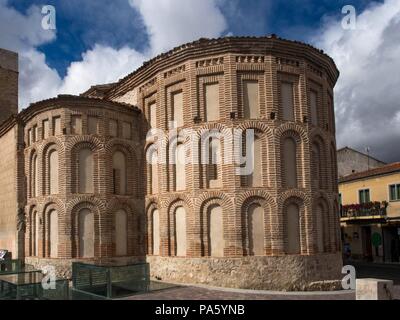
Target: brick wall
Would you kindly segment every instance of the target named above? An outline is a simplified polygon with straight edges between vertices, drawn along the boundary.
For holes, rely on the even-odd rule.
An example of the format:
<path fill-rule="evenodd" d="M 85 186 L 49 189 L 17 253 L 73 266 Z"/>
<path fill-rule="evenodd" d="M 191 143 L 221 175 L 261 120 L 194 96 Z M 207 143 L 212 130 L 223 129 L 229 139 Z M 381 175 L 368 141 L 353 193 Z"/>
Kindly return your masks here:
<path fill-rule="evenodd" d="M 225 256 L 242 256 L 248 250 L 242 243 L 248 243 L 248 239 L 243 239 L 243 208 L 249 201 L 266 203 L 265 254 L 285 254 L 285 233 L 282 217 L 284 208 L 292 202 L 298 203 L 301 208 L 301 254 L 313 254 L 317 252 L 317 236 L 315 211 L 319 204 L 325 208 L 325 247 L 328 252 L 340 251 L 338 231 L 337 208 L 336 164 L 335 153 L 336 148 L 332 100 L 333 94 L 333 81 L 326 69 L 316 67 L 317 61 L 292 56 L 289 45 L 276 54 L 260 54 L 260 48 L 264 43 L 255 41 L 253 48 L 237 46 L 234 53 L 215 54 L 217 44 L 199 46 L 196 51 L 197 57 L 180 61 L 173 53 L 162 62 L 158 59 L 154 62 L 160 68 L 152 68 L 153 73 L 144 80 L 144 69 L 127 79 L 124 86 L 118 86 L 110 96 L 117 101 L 137 104 L 148 117 L 148 103 L 156 101 L 158 126 L 168 134 L 168 123 L 172 120 L 170 93 L 179 90 L 183 90 L 184 118 L 184 128 L 192 128 L 198 133 L 205 129 L 255 129 L 263 142 L 263 182 L 261 188 L 247 188 L 235 174 L 235 166 L 224 164 L 222 169 L 223 183 L 221 187 L 213 188 L 203 182 L 206 173 L 199 165 L 186 166 L 187 187 L 184 192 L 174 192 L 174 167 L 170 165 L 159 165 L 159 193 L 147 195 L 146 208 L 151 211 L 158 208 L 161 218 L 161 255 L 174 255 L 173 225 L 172 221 L 176 207 L 185 206 L 188 217 L 188 257 L 199 257 L 205 252 L 201 248 L 206 240 L 202 234 L 201 218 L 209 202 L 222 205 L 224 210 L 224 232 L 226 240 Z M 298 188 L 285 188 L 282 179 L 282 140 L 287 137 L 293 137 L 297 144 Z M 259 81 L 260 119 L 248 120 L 243 119 L 243 95 L 241 87 L 246 80 Z M 204 85 L 218 82 L 220 93 L 220 119 L 215 122 L 204 122 Z M 280 81 L 292 81 L 294 86 L 295 121 L 283 121 L 280 96 Z M 317 126 L 312 125 L 309 96 L 311 89 L 318 94 L 317 104 L 318 112 Z M 320 183 L 314 184 L 312 174 L 316 166 L 311 151 L 313 146 L 319 146 Z M 152 246 L 151 223 L 148 223 L 148 245 Z M 234 121 L 229 117 L 232 112 L 236 115 Z M 170 59 L 174 61 L 174 66 L 169 65 Z M 200 119 L 200 123 L 194 121 L 196 117 Z M 135 78 L 142 78 L 137 83 Z"/>
<path fill-rule="evenodd" d="M 23 154 L 26 185 L 25 195 L 26 201 L 25 212 L 27 228 L 24 239 L 25 255 L 49 261 L 52 243 L 49 217 L 54 210 L 58 213 L 58 258 L 65 261 L 80 257 L 82 244 L 80 213 L 85 209 L 93 213 L 93 258 L 111 258 L 116 256 L 116 239 L 115 213 L 122 209 L 127 213 L 127 256 L 143 257 L 147 255 L 157 263 L 157 257 L 152 257 L 153 234 L 151 216 L 158 209 L 160 217 L 160 258 L 162 268 L 204 260 L 197 260 L 212 255 L 209 211 L 217 206 L 222 208 L 223 257 L 241 265 L 249 261 L 270 263 L 267 257 L 286 257 L 297 266 L 310 261 L 315 265 L 324 260 L 318 278 L 332 279 L 338 275 L 340 260 L 336 150 L 333 102 L 333 88 L 339 74 L 331 59 L 320 52 L 306 45 L 273 38 L 230 38 L 218 40 L 203 40 L 181 47 L 153 60 L 123 80 L 106 94 L 103 100 L 80 97 L 62 96 L 36 104 L 21 113 L 19 117 L 24 126 L 23 137 L 26 146 Z M 262 174 L 259 186 L 253 188 L 236 173 L 237 166 L 231 162 L 218 165 L 220 181 L 208 184 L 207 165 L 186 164 L 186 190 L 176 191 L 177 174 L 168 152 L 163 155 L 168 162 L 158 165 L 158 187 L 156 191 L 149 187 L 151 181 L 144 153 L 156 140 L 144 141 L 150 123 L 148 106 L 155 103 L 158 127 L 168 135 L 171 130 L 168 123 L 174 118 L 172 94 L 178 91 L 183 94 L 183 129 L 193 129 L 196 137 L 206 130 L 223 131 L 254 129 L 262 144 Z M 264 228 L 263 251 L 266 259 L 251 256 L 248 219 L 249 209 L 254 204 L 264 209 Z M 90 149 L 93 155 L 93 189 L 87 194 L 80 193 L 79 152 L 83 149 Z M 258 81 L 259 116 L 255 119 L 244 119 L 243 81 Z M 115 195 L 113 181 L 120 181 L 113 171 L 113 155 L 116 151 L 125 153 L 127 161 L 127 195 Z M 296 145 L 295 187 L 284 184 L 286 154 L 282 146 L 285 138 L 292 138 Z M 298 209 L 299 250 L 295 254 L 288 254 L 289 238 L 287 208 L 294 204 Z M 293 82 L 294 120 L 284 120 L 282 110 L 281 81 Z M 182 207 L 186 214 L 186 257 L 177 257 L 177 229 L 174 216 Z M 212 95 L 218 97 L 219 119 L 206 122 L 207 94 L 204 86 L 216 84 L 219 89 Z M 58 151 L 59 185 L 58 194 L 49 194 L 49 151 Z M 317 92 L 317 120 L 313 125 L 309 96 L 311 91 Z M 98 133 L 89 132 L 88 120 L 90 116 L 99 118 Z M 124 136 L 123 127 L 128 121 L 132 129 L 131 137 Z M 179 268 L 173 278 L 188 281 L 184 272 Z M 289 265 L 281 261 L 282 269 L 276 277 L 283 277 Z M 43 136 L 45 119 L 49 121 L 48 136 Z M 55 119 L 60 119 L 58 132 L 53 132 Z M 221 140 L 222 148 L 230 143 L 230 137 Z M 293 277 L 304 277 L 304 270 L 293 273 Z M 218 265 L 210 264 L 215 276 L 218 272 Z M 256 269 L 245 268 L 249 278 Z M 315 147 L 319 150 L 318 159 L 314 159 Z M 137 106 L 141 113 L 123 103 Z M 37 159 L 38 167 L 32 168 L 33 159 Z M 177 143 L 188 144 L 190 140 L 183 139 Z M 168 141 L 161 138 L 162 145 L 168 145 Z M 322 210 L 322 217 L 317 217 L 317 213 Z"/>
<path fill-rule="evenodd" d="M 116 256 L 114 215 L 121 209 L 127 213 L 127 250 L 129 256 L 143 256 L 143 238 L 139 232 L 145 228 L 141 225 L 146 222 L 142 211 L 144 187 L 137 178 L 141 171 L 142 144 L 140 114 L 132 108 L 85 98 L 71 97 L 56 99 L 44 103 L 39 112 L 27 112 L 24 134 L 26 148 L 24 152 L 25 164 L 25 174 L 27 181 L 27 203 L 25 208 L 27 224 L 27 231 L 25 235 L 25 255 L 43 258 L 50 258 L 51 246 L 50 213 L 55 210 L 58 215 L 58 243 L 57 258 L 64 259 L 79 258 L 79 214 L 83 209 L 94 213 L 94 257 L 112 257 Z M 93 190 L 88 193 L 80 193 L 79 183 L 82 178 L 78 173 L 79 151 L 86 148 L 92 151 L 94 160 L 93 177 Z M 123 195 L 114 194 L 112 162 L 114 152 L 121 152 L 125 155 L 127 163 L 127 192 Z M 59 185 L 57 194 L 50 194 L 49 181 L 50 183 L 49 156 L 52 151 L 58 152 L 58 179 Z M 97 133 L 89 131 L 88 117 L 98 117 Z M 33 183 L 32 159 L 37 156 L 38 168 L 35 177 L 40 183 Z M 117 122 L 118 126 L 117 136 L 111 136 L 109 125 L 111 119 Z M 61 118 L 61 129 L 58 133 L 54 131 L 54 118 Z M 45 138 L 43 124 L 49 120 L 49 136 Z M 71 121 L 72 117 L 80 117 L 78 131 Z M 136 129 L 128 136 L 127 124 Z M 35 138 L 29 138 L 34 127 L 37 134 Z M 36 184 L 38 188 L 36 195 L 31 191 Z M 39 220 L 35 219 L 38 214 Z"/>
<path fill-rule="evenodd" d="M 17 179 L 17 148 L 16 144 L 17 126 L 15 125 L 10 128 L 0 139 L 0 180 L 2 185 L 0 193 L 0 248 L 9 250 L 13 253 L 13 257 L 16 257 L 17 251 L 17 200 L 18 202 L 16 185 Z"/>
<path fill-rule="evenodd" d="M 0 124 L 14 114 L 17 114 L 18 110 L 18 56 L 16 53 L 1 49 L 0 50 Z"/>

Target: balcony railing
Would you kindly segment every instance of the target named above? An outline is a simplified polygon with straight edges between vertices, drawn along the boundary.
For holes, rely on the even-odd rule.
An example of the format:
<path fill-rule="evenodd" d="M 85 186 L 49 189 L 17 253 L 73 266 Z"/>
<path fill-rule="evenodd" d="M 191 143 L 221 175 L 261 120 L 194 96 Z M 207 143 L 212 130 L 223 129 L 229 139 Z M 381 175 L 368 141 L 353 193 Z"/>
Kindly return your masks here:
<path fill-rule="evenodd" d="M 366 217 L 375 217 L 377 216 L 382 217 L 386 217 L 388 204 L 387 202 L 369 202 L 371 203 L 360 204 L 346 205 L 341 207 L 341 210 L 340 214 L 342 219 L 350 219 L 354 218 L 354 219 Z"/>

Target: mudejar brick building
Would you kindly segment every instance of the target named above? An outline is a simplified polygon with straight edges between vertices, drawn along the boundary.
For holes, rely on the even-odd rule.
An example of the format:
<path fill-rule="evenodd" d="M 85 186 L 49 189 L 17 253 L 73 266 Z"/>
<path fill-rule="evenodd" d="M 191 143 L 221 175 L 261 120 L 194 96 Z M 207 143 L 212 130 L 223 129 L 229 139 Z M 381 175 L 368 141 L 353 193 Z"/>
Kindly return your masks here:
<path fill-rule="evenodd" d="M 41 266 L 49 264 L 56 265 L 60 273 L 67 272 L 72 260 L 112 259 L 149 262 L 153 276 L 162 280 L 256 289 L 301 289 L 316 281 L 340 279 L 341 262 L 338 209 L 337 170 L 333 90 L 339 74 L 332 59 L 312 46 L 271 36 L 259 38 L 235 37 L 216 39 L 204 39 L 178 47 L 147 62 L 140 68 L 116 83 L 93 87 L 80 96 L 63 96 L 36 103 L 4 122 L 0 129 L 1 177 L 4 186 L 1 191 L 0 245 L 30 263 Z M 251 149 L 254 167 L 250 174 L 238 175 L 238 164 L 227 161 L 211 161 L 221 156 L 234 139 L 228 133 L 234 130 L 254 131 L 254 142 Z M 193 135 L 168 139 L 172 132 L 180 133 L 190 129 Z M 205 145 L 196 145 L 204 132 L 212 132 Z M 163 131 L 162 138 L 148 135 L 149 131 Z M 210 163 L 200 161 L 179 161 L 189 159 L 210 158 Z M 1 110 L 17 111 L 6 104 Z M 247 150 L 245 144 L 240 153 L 245 157 Z"/>

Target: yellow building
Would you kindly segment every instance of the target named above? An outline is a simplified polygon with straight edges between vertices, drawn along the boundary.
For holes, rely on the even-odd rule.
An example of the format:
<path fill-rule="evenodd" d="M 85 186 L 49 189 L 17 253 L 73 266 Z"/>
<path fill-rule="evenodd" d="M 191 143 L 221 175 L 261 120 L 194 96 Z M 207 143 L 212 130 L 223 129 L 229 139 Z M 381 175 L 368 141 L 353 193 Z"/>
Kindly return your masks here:
<path fill-rule="evenodd" d="M 395 163 L 389 165 L 363 172 L 357 173 L 344 177 L 339 180 L 339 187 L 341 206 L 341 216 L 342 238 L 344 246 L 344 254 L 354 260 L 363 260 L 377 262 L 398 263 L 400 260 L 400 163 Z"/>

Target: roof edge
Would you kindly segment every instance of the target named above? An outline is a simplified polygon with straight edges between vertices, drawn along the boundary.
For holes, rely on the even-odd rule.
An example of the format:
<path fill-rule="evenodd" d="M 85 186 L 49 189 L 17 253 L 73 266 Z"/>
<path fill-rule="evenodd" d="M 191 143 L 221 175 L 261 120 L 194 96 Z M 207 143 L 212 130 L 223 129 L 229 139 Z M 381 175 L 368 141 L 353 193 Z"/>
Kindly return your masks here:
<path fill-rule="evenodd" d="M 117 87 L 123 87 L 125 83 L 126 83 L 142 71 L 160 61 L 168 58 L 184 50 L 193 49 L 205 44 L 221 44 L 225 43 L 228 44 L 234 41 L 247 40 L 262 40 L 284 42 L 293 45 L 300 45 L 306 48 L 312 49 L 315 53 L 328 60 L 334 68 L 336 72 L 336 82 L 340 73 L 334 60 L 322 50 L 303 42 L 281 38 L 274 34 L 260 37 L 244 36 L 231 37 L 209 38 L 201 38 L 195 41 L 183 44 L 168 51 L 160 54 L 146 61 L 137 69 L 126 76 L 118 80 L 106 93 L 106 97 L 113 96 L 114 91 L 118 91 Z"/>

